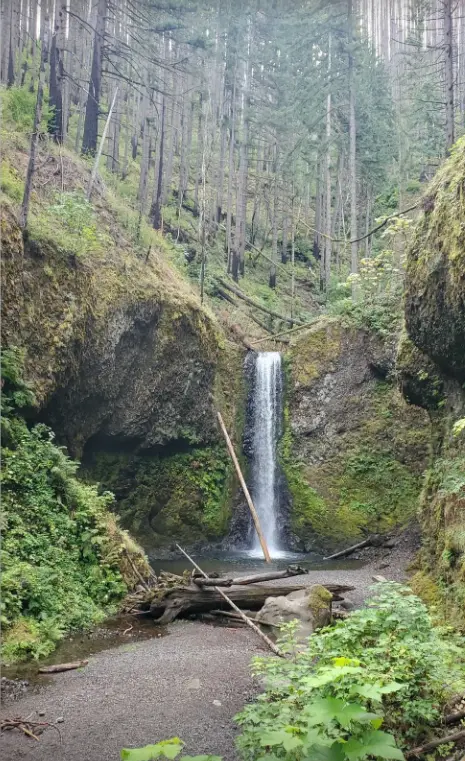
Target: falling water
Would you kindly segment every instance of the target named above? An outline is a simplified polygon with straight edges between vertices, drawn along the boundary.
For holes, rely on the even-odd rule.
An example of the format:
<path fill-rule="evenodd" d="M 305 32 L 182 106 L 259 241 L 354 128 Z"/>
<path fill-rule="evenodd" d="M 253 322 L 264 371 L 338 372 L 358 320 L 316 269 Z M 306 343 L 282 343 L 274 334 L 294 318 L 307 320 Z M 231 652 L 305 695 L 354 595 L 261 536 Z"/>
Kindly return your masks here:
<path fill-rule="evenodd" d="M 256 357 L 254 372 L 253 428 L 252 433 L 252 462 L 251 483 L 253 499 L 271 555 L 279 553 L 278 515 L 279 503 L 277 485 L 277 473 L 276 450 L 279 436 L 281 420 L 282 375 L 281 370 L 281 355 L 277 352 L 260 352 Z M 252 553 L 261 552 L 258 536 L 255 530 Z"/>

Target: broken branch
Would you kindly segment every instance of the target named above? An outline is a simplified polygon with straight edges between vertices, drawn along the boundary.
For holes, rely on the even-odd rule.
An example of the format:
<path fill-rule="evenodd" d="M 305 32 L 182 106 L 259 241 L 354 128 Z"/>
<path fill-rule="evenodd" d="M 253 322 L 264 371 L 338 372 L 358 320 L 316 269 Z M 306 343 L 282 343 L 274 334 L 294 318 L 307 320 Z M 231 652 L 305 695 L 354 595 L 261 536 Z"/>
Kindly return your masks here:
<path fill-rule="evenodd" d="M 233 609 L 240 617 L 267 645 L 277 656 L 284 657 L 284 655 L 275 643 L 272 642 L 259 628 L 254 622 L 243 613 L 222 590 L 221 588 L 215 587 L 215 589 L 221 596 Z M 176 546 L 198 571 L 202 574 L 204 578 L 208 577 L 189 555 L 177 544 Z"/>

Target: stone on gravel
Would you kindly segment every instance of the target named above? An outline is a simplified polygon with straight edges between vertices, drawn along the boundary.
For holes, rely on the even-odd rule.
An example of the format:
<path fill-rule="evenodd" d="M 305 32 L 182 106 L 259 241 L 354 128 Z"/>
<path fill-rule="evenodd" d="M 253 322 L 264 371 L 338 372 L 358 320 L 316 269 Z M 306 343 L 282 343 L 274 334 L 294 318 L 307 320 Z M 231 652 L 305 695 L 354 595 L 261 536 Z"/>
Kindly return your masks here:
<path fill-rule="evenodd" d="M 285 596 L 267 598 L 263 607 L 257 614 L 256 622 L 267 625 L 277 625 L 297 619 L 300 623 L 297 635 L 298 639 L 308 637 L 314 630 L 329 624 L 331 619 L 331 606 L 332 596 L 330 592 L 321 585 L 315 585 L 309 588 L 297 591 Z"/>

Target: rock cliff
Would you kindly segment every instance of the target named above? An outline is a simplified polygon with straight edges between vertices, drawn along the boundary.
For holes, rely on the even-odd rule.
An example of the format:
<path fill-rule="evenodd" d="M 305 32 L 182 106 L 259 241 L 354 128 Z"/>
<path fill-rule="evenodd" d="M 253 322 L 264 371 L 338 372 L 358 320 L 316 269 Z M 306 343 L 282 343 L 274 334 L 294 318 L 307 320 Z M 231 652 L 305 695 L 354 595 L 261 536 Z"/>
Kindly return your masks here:
<path fill-rule="evenodd" d="M 408 406 L 397 389 L 394 377 L 395 339 L 385 342 L 374 334 L 346 324 L 338 319 L 322 318 L 310 329 L 294 340 L 288 354 L 286 428 L 282 444 L 282 459 L 293 501 L 292 520 L 294 533 L 308 546 L 347 544 L 367 531 L 386 531 L 414 516 L 427 454 L 430 434 L 427 416 L 422 409 Z"/>
<path fill-rule="evenodd" d="M 433 454 L 421 499 L 420 510 L 423 538 L 423 547 L 420 560 L 421 568 L 414 580 L 417 590 L 429 601 L 439 605 L 461 625 L 465 626 L 465 446 L 464 434 L 454 430 L 454 424 L 465 417 L 465 397 L 463 385 L 465 378 L 465 208 L 464 191 L 465 169 L 465 140 L 461 139 L 456 145 L 451 156 L 437 174 L 423 200 L 423 209 L 408 253 L 405 310 L 407 333 L 401 341 L 397 362 L 401 386 L 406 397 L 427 409 L 433 422 Z"/>
<path fill-rule="evenodd" d="M 138 529 L 146 547 L 177 539 L 204 540 L 223 535 L 229 512 L 228 500 L 223 496 L 232 474 L 219 443 L 214 411 L 219 408 L 232 431 L 242 411 L 242 353 L 235 345 L 226 340 L 212 314 L 203 309 L 191 289 L 171 267 L 153 252 L 148 261 L 125 255 L 120 249 L 108 250 L 91 260 L 74 256 L 48 242 L 23 241 L 14 216 L 5 208 L 2 220 L 3 280 L 2 345 L 25 347 L 26 378 L 33 384 L 39 404 L 39 418 L 49 424 L 74 457 L 84 458 L 87 473 L 98 476 L 104 487 L 113 489 L 123 502 L 120 508 L 126 527 Z M 205 466 L 207 460 L 216 475 L 212 484 L 191 477 L 196 471 L 195 461 Z M 126 506 L 128 471 L 134 479 Z M 111 469 L 101 466 L 110 453 L 113 459 Z M 178 468 L 182 457 L 186 468 Z"/>

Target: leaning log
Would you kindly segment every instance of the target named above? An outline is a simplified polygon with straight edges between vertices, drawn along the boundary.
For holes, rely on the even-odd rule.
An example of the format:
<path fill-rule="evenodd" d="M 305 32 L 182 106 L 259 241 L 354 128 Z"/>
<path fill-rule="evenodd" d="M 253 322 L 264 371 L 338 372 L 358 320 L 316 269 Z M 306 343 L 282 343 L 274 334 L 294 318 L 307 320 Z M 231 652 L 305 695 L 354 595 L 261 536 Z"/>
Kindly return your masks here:
<path fill-rule="evenodd" d="M 159 624 L 166 624 L 172 622 L 180 615 L 204 613 L 216 609 L 228 609 L 228 605 L 219 591 L 209 588 L 200 588 L 195 585 L 164 590 L 152 599 L 149 611 Z M 271 596 L 284 596 L 292 592 L 303 590 L 309 588 L 301 585 L 269 586 L 248 585 L 246 586 L 234 585 L 228 588 L 228 596 L 238 607 L 250 610 L 259 610 L 264 604 L 266 599 Z M 341 593 L 352 590 L 353 587 L 335 584 L 325 584 L 324 586 L 331 592 L 335 601 L 343 599 Z"/>
<path fill-rule="evenodd" d="M 345 549 L 324 558 L 322 559 L 326 561 L 348 556 L 354 552 L 368 546 L 379 546 L 382 542 L 382 540 L 377 534 L 366 539 L 365 540 Z"/>

